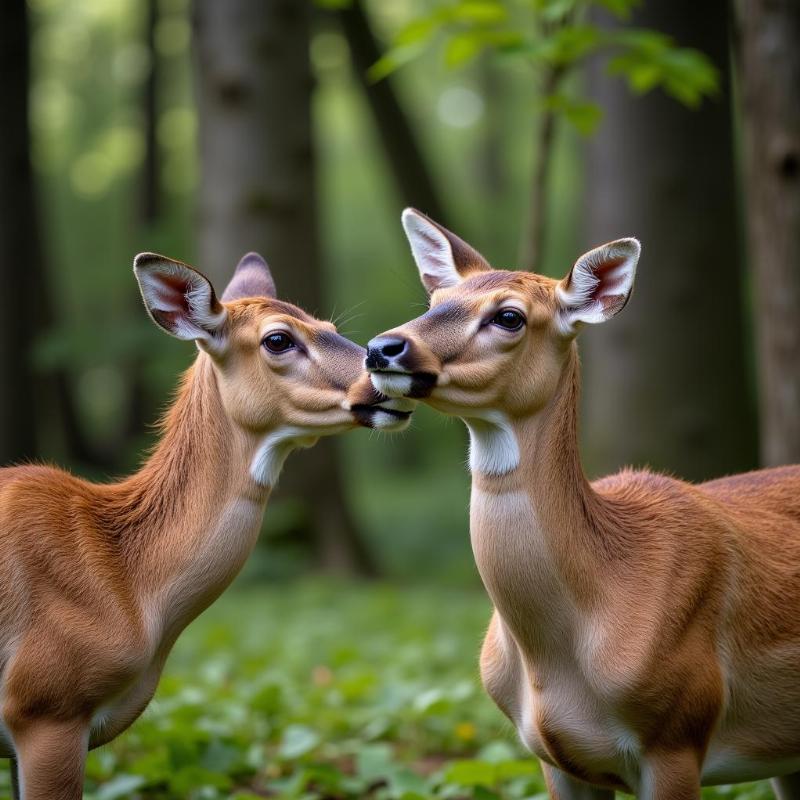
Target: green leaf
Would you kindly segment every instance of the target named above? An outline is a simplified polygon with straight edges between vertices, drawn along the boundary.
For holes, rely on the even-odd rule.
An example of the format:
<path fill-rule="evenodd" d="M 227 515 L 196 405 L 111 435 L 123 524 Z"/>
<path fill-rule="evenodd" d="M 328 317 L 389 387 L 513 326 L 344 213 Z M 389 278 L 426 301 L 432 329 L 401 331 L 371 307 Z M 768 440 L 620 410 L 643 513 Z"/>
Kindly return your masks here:
<path fill-rule="evenodd" d="M 562 65 L 570 65 L 583 58 L 596 50 L 604 41 L 600 31 L 596 26 L 588 25 L 572 25 L 561 28 L 552 36 L 543 41 L 543 55 L 550 63 Z"/>
<path fill-rule="evenodd" d="M 640 53 L 653 55 L 662 53 L 674 45 L 673 40 L 668 35 L 650 29 L 628 28 L 609 33 L 609 41 Z"/>
<path fill-rule="evenodd" d="M 497 782 L 497 770 L 495 765 L 487 762 L 476 760 L 460 760 L 451 763 L 445 771 L 445 781 L 465 786 L 484 786 L 491 789 Z"/>
<path fill-rule="evenodd" d="M 344 777 L 338 768 L 334 766 L 325 764 L 315 764 L 303 770 L 298 780 L 297 786 L 307 790 L 310 787 L 326 796 L 337 795 L 342 792 L 340 791 Z"/>
<path fill-rule="evenodd" d="M 388 744 L 374 744 L 361 747 L 356 754 L 356 773 L 367 782 L 373 782 L 380 779 L 385 779 L 392 767 L 392 750 Z"/>
<path fill-rule="evenodd" d="M 577 4 L 578 0 L 536 0 L 534 6 L 544 20 L 548 22 L 558 22 L 572 12 Z"/>
<path fill-rule="evenodd" d="M 140 775 L 132 775 L 123 773 L 116 776 L 110 780 L 104 783 L 94 795 L 95 800 L 116 800 L 119 798 L 129 797 L 133 792 L 147 784 L 146 779 Z"/>
<path fill-rule="evenodd" d="M 404 46 L 423 43 L 436 31 L 439 24 L 438 18 L 434 15 L 415 19 L 405 26 L 396 36 L 394 40 L 394 46 Z"/>
<path fill-rule="evenodd" d="M 496 768 L 499 780 L 503 781 L 515 778 L 534 776 L 539 773 L 539 768 L 534 760 L 519 760 L 515 759 L 499 763 Z"/>
<path fill-rule="evenodd" d="M 452 708 L 452 703 L 443 690 L 439 688 L 433 688 L 419 694 L 414 701 L 414 709 L 425 714 L 439 714 Z"/>
<path fill-rule="evenodd" d="M 473 793 L 473 800 L 501 800 L 501 796 L 497 793 L 488 789 L 483 786 L 475 786 Z"/>
<path fill-rule="evenodd" d="M 260 688 L 249 700 L 249 707 L 266 715 L 274 715 L 282 709 L 282 690 L 280 686 L 276 684 L 267 684 Z"/>
<path fill-rule="evenodd" d="M 625 49 L 609 61 L 608 68 L 610 74 L 624 76 L 633 93 L 642 94 L 658 87 L 685 105 L 696 108 L 704 97 L 712 96 L 718 91 L 719 74 L 712 62 L 703 54 L 696 50 L 676 47 L 670 38 L 660 33 L 648 30 L 630 30 L 615 34 L 613 40 Z"/>
<path fill-rule="evenodd" d="M 475 57 L 483 48 L 483 43 L 478 36 L 468 32 L 454 35 L 449 40 L 445 48 L 445 63 L 450 68 L 457 68 L 462 66 Z"/>
<path fill-rule="evenodd" d="M 612 75 L 620 75 L 626 78 L 630 89 L 637 94 L 641 94 L 650 90 L 659 84 L 662 77 L 661 67 L 656 63 L 645 61 L 635 55 L 629 54 L 621 54 L 611 59 L 608 64 L 608 72 Z"/>
<path fill-rule="evenodd" d="M 388 778 L 390 793 L 397 798 L 410 795 L 423 795 L 427 788 L 427 784 L 424 778 L 414 772 L 410 769 L 403 767 L 399 767 L 392 771 Z"/>
<path fill-rule="evenodd" d="M 415 59 L 421 51 L 421 47 L 417 44 L 413 45 L 394 47 L 390 49 L 376 62 L 367 70 L 367 77 L 370 82 L 377 82 L 387 77 L 401 67 Z"/>
<path fill-rule="evenodd" d="M 602 111 L 601 107 L 593 103 L 576 98 L 561 93 L 557 93 L 542 99 L 541 103 L 543 108 L 560 114 L 583 135 L 590 135 L 595 131 L 602 117 Z"/>
<path fill-rule="evenodd" d="M 317 732 L 310 728 L 304 725 L 294 724 L 287 727 L 284 732 L 279 751 L 281 757 L 289 760 L 298 758 L 306 754 L 315 748 L 320 743 L 320 738 Z"/>
<path fill-rule="evenodd" d="M 604 8 L 618 18 L 623 19 L 628 19 L 633 9 L 641 5 L 641 0 L 595 0 L 596 3 Z"/>
<path fill-rule="evenodd" d="M 469 22 L 482 25 L 496 24 L 505 21 L 508 15 L 505 5 L 497 0 L 463 0 L 450 11 L 451 20 Z"/>
<path fill-rule="evenodd" d="M 478 758 L 480 760 L 492 763 L 498 763 L 513 760 L 516 750 L 507 740 L 496 740 L 490 742 L 479 751 Z"/>
<path fill-rule="evenodd" d="M 229 776 L 213 772 L 197 765 L 183 767 L 171 775 L 169 781 L 170 790 L 179 796 L 187 796 L 194 790 L 210 787 L 223 790 L 230 789 L 234 783 Z"/>
<path fill-rule="evenodd" d="M 223 743 L 217 740 L 213 740 L 210 744 L 203 755 L 201 763 L 204 768 L 214 772 L 230 772 L 233 767 L 241 764 L 241 756 L 240 751 L 236 748 Z"/>

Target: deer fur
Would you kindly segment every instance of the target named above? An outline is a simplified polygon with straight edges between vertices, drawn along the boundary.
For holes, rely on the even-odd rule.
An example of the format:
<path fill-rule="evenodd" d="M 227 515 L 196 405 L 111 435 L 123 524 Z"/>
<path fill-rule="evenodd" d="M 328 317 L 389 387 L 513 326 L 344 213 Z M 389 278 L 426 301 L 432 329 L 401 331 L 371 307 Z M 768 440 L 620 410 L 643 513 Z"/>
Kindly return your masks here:
<path fill-rule="evenodd" d="M 639 253 L 637 240 L 621 239 L 583 255 L 562 282 L 531 273 L 496 270 L 455 236 L 414 210 L 404 212 L 404 225 L 424 282 L 431 292 L 429 312 L 370 341 L 367 362 L 376 389 L 419 399 L 444 412 L 463 418 L 469 430 L 472 479 L 469 532 L 478 569 L 495 608 L 481 651 L 480 666 L 485 689 L 514 724 L 523 743 L 540 759 L 552 799 L 610 798 L 617 789 L 650 800 L 699 799 L 700 786 L 772 778 L 779 798 L 800 798 L 800 466 L 789 466 L 737 475 L 697 485 L 645 470 L 628 470 L 590 483 L 582 470 L 578 446 L 579 363 L 575 336 L 585 325 L 605 321 L 620 311 L 629 299 Z M 523 316 L 519 330 L 502 328 L 508 310 Z"/>

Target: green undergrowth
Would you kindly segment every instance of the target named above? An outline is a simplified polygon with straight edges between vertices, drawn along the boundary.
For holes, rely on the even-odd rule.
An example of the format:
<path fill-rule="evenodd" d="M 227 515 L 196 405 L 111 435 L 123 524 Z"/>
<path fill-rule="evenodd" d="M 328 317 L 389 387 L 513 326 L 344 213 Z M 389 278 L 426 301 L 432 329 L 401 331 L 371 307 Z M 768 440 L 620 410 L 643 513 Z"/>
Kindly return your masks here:
<path fill-rule="evenodd" d="M 376 800 L 520 800 L 546 797 L 538 764 L 518 745 L 513 730 L 482 691 L 477 674 L 477 654 L 490 609 L 481 591 L 308 583 L 265 589 L 234 589 L 187 630 L 172 655 L 156 697 L 142 718 L 115 742 L 90 754 L 87 767 L 86 800 L 150 799 L 245 800 L 268 797 L 302 800 L 368 798 Z M 710 791 L 708 797 L 769 798 L 765 784 Z"/>

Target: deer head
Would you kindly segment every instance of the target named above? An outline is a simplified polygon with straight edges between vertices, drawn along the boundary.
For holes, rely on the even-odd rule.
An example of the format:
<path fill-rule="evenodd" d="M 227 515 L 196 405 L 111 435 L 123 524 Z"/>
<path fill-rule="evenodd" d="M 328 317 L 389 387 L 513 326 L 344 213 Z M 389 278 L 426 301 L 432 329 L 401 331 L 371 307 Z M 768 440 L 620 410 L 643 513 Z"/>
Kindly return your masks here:
<path fill-rule="evenodd" d="M 220 301 L 208 279 L 198 271 L 181 262 L 150 252 L 136 256 L 134 270 L 148 314 L 159 327 L 177 338 L 194 341 L 201 353 L 211 361 L 224 409 L 234 425 L 263 439 L 262 458 L 255 460 L 251 471 L 258 482 L 273 482 L 283 460 L 274 454 L 314 443 L 319 436 L 337 433 L 359 425 L 386 430 L 399 430 L 407 425 L 413 403 L 390 401 L 374 390 L 363 370 L 365 349 L 340 335 L 333 324 L 315 318 L 298 307 L 277 298 L 273 279 L 265 260 L 253 252 L 243 256 Z"/>
<path fill-rule="evenodd" d="M 472 247 L 416 210 L 406 209 L 401 219 L 424 285 L 430 296 L 430 311 L 369 341 L 366 365 L 376 389 L 387 396 L 421 399 L 441 411 L 475 421 L 507 420 L 536 414 L 554 394 L 575 337 L 584 325 L 602 322 L 616 315 L 629 300 L 640 250 L 639 242 L 632 238 L 619 239 L 591 250 L 579 258 L 561 281 L 531 273 L 495 269 Z"/>

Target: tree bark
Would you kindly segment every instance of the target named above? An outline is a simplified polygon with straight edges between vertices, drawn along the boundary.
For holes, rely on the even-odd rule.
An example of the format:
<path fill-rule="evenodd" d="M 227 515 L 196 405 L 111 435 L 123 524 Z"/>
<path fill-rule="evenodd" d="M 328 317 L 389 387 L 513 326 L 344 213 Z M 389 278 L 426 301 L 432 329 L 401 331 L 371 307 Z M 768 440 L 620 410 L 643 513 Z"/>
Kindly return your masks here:
<path fill-rule="evenodd" d="M 145 0 L 144 41 L 149 57 L 149 69 L 143 86 L 141 100 L 145 147 L 141 176 L 139 215 L 140 222 L 145 231 L 152 231 L 160 216 L 162 205 L 159 174 L 161 163 L 157 133 L 159 106 L 160 59 L 154 38 L 159 17 L 158 0 Z M 137 439 L 146 429 L 147 420 L 151 418 L 155 410 L 148 394 L 144 374 L 144 363 L 143 354 L 131 358 L 126 370 L 126 380 L 128 388 L 128 411 L 124 434 L 128 440 Z M 141 299 L 138 292 L 132 290 L 129 296 L 138 314 L 141 308 Z"/>
<path fill-rule="evenodd" d="M 543 109 L 540 113 L 535 134 L 534 165 L 530 195 L 530 205 L 520 249 L 520 261 L 524 269 L 534 271 L 540 269 L 545 246 L 545 236 L 547 229 L 547 201 L 550 171 L 552 165 L 557 121 L 556 112 L 551 109 Z M 541 96 L 547 98 L 556 91 L 563 75 L 563 69 L 559 67 L 547 67 L 542 84 Z"/>
<path fill-rule="evenodd" d="M 351 4 L 341 9 L 338 14 L 350 51 L 356 79 L 364 91 L 393 175 L 404 206 L 415 206 L 443 224 L 447 224 L 447 214 L 442 204 L 415 134 L 398 98 L 391 77 L 372 83 L 367 76 L 368 69 L 381 58 L 383 53 L 370 25 L 363 3 L 359 0 L 354 0 Z"/>
<path fill-rule="evenodd" d="M 800 5 L 794 0 L 743 0 L 736 4 L 737 20 L 736 48 L 745 144 L 745 197 L 750 256 L 755 281 L 761 446 L 761 461 L 765 466 L 800 462 L 800 49 Z"/>
<path fill-rule="evenodd" d="M 660 93 L 633 98 L 621 83 L 602 74 L 597 63 L 590 73 L 591 93 L 606 113 L 599 132 L 588 145 L 587 184 L 587 247 L 629 234 L 641 238 L 643 249 L 634 296 L 622 315 L 606 325 L 583 332 L 585 360 L 584 420 L 588 460 L 593 471 L 604 472 L 629 464 L 645 464 L 695 480 L 750 468 L 756 463 L 755 414 L 747 375 L 743 331 L 742 272 L 735 200 L 727 30 L 728 0 L 710 0 L 699 10 L 694 0 L 650 0 L 632 23 L 664 31 L 683 45 L 696 47 L 708 54 L 722 72 L 721 97 L 692 112 Z"/>
<path fill-rule="evenodd" d="M 42 266 L 38 244 L 33 180 L 29 146 L 30 137 L 28 96 L 30 71 L 27 5 L 24 0 L 10 0 L 4 10 L 3 24 L 0 28 L 0 102 L 5 113 L 0 144 L 0 249 L 0 375 L 4 376 L 0 396 L 0 465 L 34 456 L 36 452 L 34 392 L 35 381 L 30 364 L 30 347 L 42 317 L 36 313 L 37 299 L 47 288 L 37 281 Z"/>
<path fill-rule="evenodd" d="M 317 229 L 311 114 L 312 77 L 309 60 L 311 3 L 304 0 L 195 0 L 193 18 L 201 166 L 198 231 L 200 266 L 221 292 L 241 254 L 251 249 L 262 253 L 270 263 L 280 295 L 314 313 L 321 312 L 322 284 Z M 359 539 L 345 498 L 335 440 L 323 438 L 312 450 L 298 452 L 289 459 L 276 498 L 300 498 L 305 526 L 322 565 L 338 572 L 371 572 L 373 565 Z"/>

